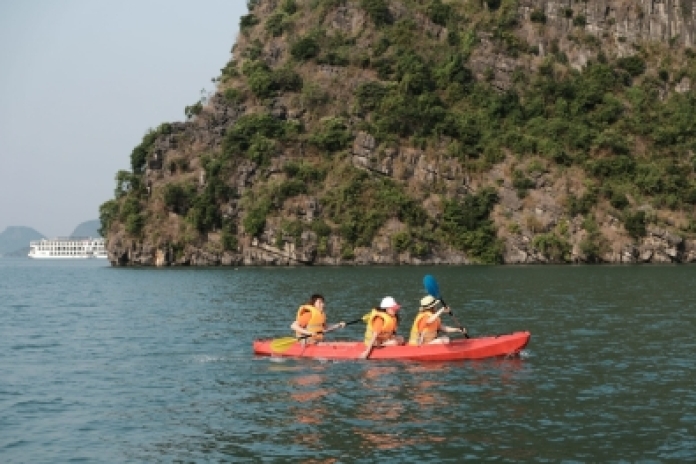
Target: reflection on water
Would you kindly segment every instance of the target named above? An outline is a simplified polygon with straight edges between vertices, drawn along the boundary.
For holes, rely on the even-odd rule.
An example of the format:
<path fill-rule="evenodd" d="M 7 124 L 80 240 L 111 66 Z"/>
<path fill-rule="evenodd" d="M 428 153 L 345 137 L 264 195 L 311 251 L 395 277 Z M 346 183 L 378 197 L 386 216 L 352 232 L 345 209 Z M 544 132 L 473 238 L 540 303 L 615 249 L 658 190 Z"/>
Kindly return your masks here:
<path fill-rule="evenodd" d="M 327 379 L 325 373 L 317 373 L 317 371 L 326 371 L 326 366 L 320 365 L 311 369 L 314 373 L 292 378 L 290 384 L 292 391 L 290 395 L 291 400 L 297 404 L 292 404 L 290 411 L 296 418 L 299 423 L 310 425 L 320 425 L 327 412 L 327 407 L 322 400 L 328 395 L 332 393 L 334 389 L 326 388 Z M 318 436 L 314 435 L 310 437 L 301 437 L 305 445 L 315 445 L 320 446 L 320 442 L 316 441 Z"/>

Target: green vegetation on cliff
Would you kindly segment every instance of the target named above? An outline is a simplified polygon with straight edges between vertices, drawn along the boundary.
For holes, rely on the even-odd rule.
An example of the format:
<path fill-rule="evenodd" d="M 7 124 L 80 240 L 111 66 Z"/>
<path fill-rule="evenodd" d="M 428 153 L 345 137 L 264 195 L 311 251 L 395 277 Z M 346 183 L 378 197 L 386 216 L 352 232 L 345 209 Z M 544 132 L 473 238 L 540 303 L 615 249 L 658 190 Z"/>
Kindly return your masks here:
<path fill-rule="evenodd" d="M 585 32 L 586 17 L 568 8 L 557 15 L 573 25 L 568 31 L 551 30 L 549 14 L 534 9 L 527 19 L 517 1 L 314 0 L 248 1 L 250 13 L 242 18 L 234 58 L 223 68 L 219 81 L 217 105 L 201 106 L 193 115 L 187 106 L 190 132 L 219 128 L 221 135 L 199 149 L 190 133 L 165 124 L 147 134 L 131 156 L 132 172 L 118 172 L 115 198 L 100 207 L 103 232 L 113 235 L 122 230 L 130 240 L 179 249 L 220 240 L 220 250 L 236 252 L 245 238 L 257 237 L 282 250 L 285 243 L 306 244 L 303 234 L 312 233 L 317 256 L 333 256 L 350 263 L 359 247 L 373 248 L 379 235 L 387 235 L 393 251 L 423 259 L 455 249 L 474 262 L 503 263 L 506 237 L 530 232 L 532 249 L 552 262 L 571 260 L 571 233 L 566 224 L 578 215 L 584 217 L 582 241 L 578 245 L 586 261 L 600 261 L 609 248 L 594 216 L 608 214 L 620 221 L 629 240 L 645 238 L 647 225 L 673 216 L 682 236 L 693 234 L 696 197 L 696 99 L 692 91 L 674 91 L 681 82 L 696 81 L 696 58 L 691 49 L 663 43 L 637 42 L 629 45 Z M 537 189 L 539 177 L 569 178 L 557 218 L 546 224 L 518 220 L 513 209 L 500 207 L 499 190 L 509 184 L 522 203 Z M 408 159 L 418 157 L 439 166 L 434 175 Z M 235 111 L 235 120 L 217 127 L 220 111 Z M 157 142 L 167 139 L 177 141 L 158 151 Z M 165 153 L 164 169 L 150 162 Z M 452 176 L 442 175 L 446 163 L 454 163 Z M 499 166 L 507 173 L 501 178 L 490 175 Z M 366 153 L 360 153 L 359 140 L 368 140 Z M 310 201 L 313 213 L 298 212 Z M 172 230 L 171 215 L 181 219 Z"/>

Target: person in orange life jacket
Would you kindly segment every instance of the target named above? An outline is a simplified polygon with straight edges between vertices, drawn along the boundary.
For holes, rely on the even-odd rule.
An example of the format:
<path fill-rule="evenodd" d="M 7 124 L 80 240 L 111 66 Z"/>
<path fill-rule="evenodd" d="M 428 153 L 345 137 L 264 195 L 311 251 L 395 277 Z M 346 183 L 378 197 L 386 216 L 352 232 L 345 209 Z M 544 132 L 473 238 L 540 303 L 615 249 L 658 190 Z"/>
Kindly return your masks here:
<path fill-rule="evenodd" d="M 436 311 L 436 306 L 441 302 L 430 295 L 427 295 L 420 300 L 419 314 L 415 318 L 411 331 L 409 339 L 409 345 L 438 344 L 446 344 L 450 342 L 449 337 L 445 336 L 438 337 L 438 332 L 443 331 L 447 333 L 466 333 L 466 329 L 446 326 L 441 321 L 439 316 L 443 313 L 450 313 L 449 307 L 444 306 Z"/>
<path fill-rule="evenodd" d="M 364 318 L 367 324 L 365 336 L 365 341 L 366 349 L 360 356 L 361 359 L 366 359 L 374 346 L 379 346 L 400 345 L 404 343 L 403 337 L 396 335 L 398 324 L 398 320 L 397 313 L 401 306 L 393 298 L 389 296 L 382 299 L 379 307 L 374 309 L 368 314 Z"/>
<path fill-rule="evenodd" d="M 323 334 L 326 330 L 325 298 L 319 294 L 313 294 L 310 298 L 308 302 L 300 307 L 297 312 L 296 320 L 291 324 L 290 328 L 295 331 L 297 338 L 304 336 L 309 335 L 312 336 L 302 340 L 311 343 L 319 343 L 323 338 Z M 331 330 L 345 327 L 345 322 L 341 322 L 331 327 Z"/>

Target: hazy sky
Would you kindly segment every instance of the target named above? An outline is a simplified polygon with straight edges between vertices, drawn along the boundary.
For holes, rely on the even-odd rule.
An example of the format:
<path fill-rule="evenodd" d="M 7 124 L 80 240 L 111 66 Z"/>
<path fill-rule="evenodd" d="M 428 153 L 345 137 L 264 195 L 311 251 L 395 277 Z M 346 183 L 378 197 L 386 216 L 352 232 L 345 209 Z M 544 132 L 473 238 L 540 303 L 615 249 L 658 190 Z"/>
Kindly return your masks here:
<path fill-rule="evenodd" d="M 49 237 L 70 234 L 79 223 L 98 218 L 98 206 L 113 197 L 116 171 L 130 168 L 130 153 L 147 131 L 163 122 L 185 120 L 184 108 L 200 99 L 202 89 L 214 90 L 212 81 L 231 57 L 230 51 L 236 39 L 240 16 L 247 13 L 246 0 L 13 0 L 0 0 L 0 233 L 8 226 L 28 226 Z"/>

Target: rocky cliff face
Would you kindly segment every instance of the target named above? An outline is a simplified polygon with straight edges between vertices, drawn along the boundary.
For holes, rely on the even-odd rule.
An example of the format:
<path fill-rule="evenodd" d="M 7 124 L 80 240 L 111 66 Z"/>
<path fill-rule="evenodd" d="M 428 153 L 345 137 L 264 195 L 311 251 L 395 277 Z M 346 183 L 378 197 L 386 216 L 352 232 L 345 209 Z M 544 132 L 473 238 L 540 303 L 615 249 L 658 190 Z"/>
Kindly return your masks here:
<path fill-rule="evenodd" d="M 669 44 L 673 46 L 692 47 L 696 38 L 696 11 L 693 0 L 586 1 L 578 2 L 571 0 L 557 1 L 522 0 L 518 4 L 517 14 L 522 24 L 516 34 L 529 43 L 538 46 L 542 57 L 552 52 L 554 48 L 566 53 L 571 65 L 577 69 L 582 69 L 590 59 L 596 58 L 599 48 L 591 43 L 601 44 L 601 51 L 626 57 L 635 54 L 637 45 L 654 43 Z M 495 73 L 494 85 L 503 90 L 510 87 L 512 73 L 521 62 L 503 53 L 497 53 L 483 34 L 483 45 L 470 63 L 479 77 L 483 77 L 485 69 L 493 69 Z M 690 90 L 691 80 L 687 79 L 676 89 L 682 92 Z M 536 14 L 543 15 L 544 28 L 531 19 Z M 582 41 L 587 34 L 593 38 L 592 42 Z"/>
<path fill-rule="evenodd" d="M 619 43 L 633 44 L 642 41 L 674 42 L 689 46 L 694 46 L 694 25 L 695 17 L 693 0 L 676 0 L 598 1 L 576 2 L 571 0 L 561 1 L 544 1 L 526 0 L 520 2 L 520 13 L 526 19 L 531 20 L 532 11 L 540 11 L 546 15 L 547 23 L 559 36 L 570 31 L 578 23 L 572 19 L 581 16 L 585 18 L 584 30 L 599 37 L 609 38 Z"/>
<path fill-rule="evenodd" d="M 320 191 L 302 189 L 300 194 L 288 196 L 273 204 L 261 230 L 250 234 L 242 225 L 255 207 L 262 188 L 287 179 L 287 164 L 323 156 L 302 139 L 276 146 L 268 164 L 247 158 L 236 161 L 223 180 L 232 192 L 228 200 L 215 205 L 228 229 L 218 225 L 202 232 L 189 226 L 186 215 L 171 206 L 162 192 L 168 184 L 187 182 L 200 192 L 212 184 L 204 157 L 224 150 L 226 136 L 242 117 L 265 112 L 282 123 L 295 123 L 309 129 L 321 126 L 327 117 L 342 114 L 351 139 L 326 176 L 328 185 L 344 165 L 402 185 L 419 203 L 434 225 L 443 219 L 443 200 L 462 197 L 491 186 L 500 199 L 490 215 L 503 248 L 501 261 L 512 264 L 565 262 L 660 263 L 696 261 L 696 241 L 682 231 L 691 214 L 664 211 L 635 200 L 634 207 L 656 219 L 640 237 L 630 237 L 622 220 L 606 202 L 599 201 L 593 212 L 594 226 L 588 226 L 584 215 L 569 215 L 568 198 L 585 194 L 587 174 L 578 167 L 559 166 L 539 157 L 522 159 L 506 152 L 482 171 L 472 171 L 447 151 L 453 139 L 441 136 L 439 146 L 419 146 L 404 138 L 395 143 L 381 143 L 366 125 L 351 96 L 359 85 L 376 80 L 374 70 L 327 61 L 302 63 L 297 67 L 305 83 L 312 82 L 332 103 L 315 112 L 307 105 L 307 93 L 278 92 L 263 98 L 230 98 L 229 88 L 247 90 L 240 71 L 221 81 L 219 92 L 203 103 L 196 115 L 186 122 L 168 124 L 149 148 L 143 179 L 147 192 L 143 198 L 146 224 L 134 235 L 123 221 L 115 220 L 108 225 L 107 248 L 112 265 L 215 265 L 466 264 L 474 261 L 468 252 L 446 243 L 435 244 L 422 253 L 395 245 L 394 237 L 408 229 L 403 220 L 393 216 L 383 223 L 369 244 L 359 244 L 346 251 L 347 242 L 339 224 L 328 222 L 332 232 L 324 235 L 308 227 L 293 231 L 288 226 L 289 222 L 308 225 L 327 216 L 325 196 L 331 185 Z M 495 35 L 480 28 L 468 64 L 475 80 L 488 81 L 499 93 L 511 89 L 519 72 L 536 73 L 547 55 L 565 53 L 569 67 L 580 70 L 601 53 L 619 57 L 633 55 L 639 46 L 688 47 L 693 46 L 696 15 L 692 0 L 591 1 L 548 1 L 524 0 L 511 2 L 481 2 L 490 9 L 515 6 L 515 39 L 538 49 L 537 53 L 522 56 L 501 47 Z M 241 34 L 234 49 L 236 69 L 256 55 L 271 69 L 280 69 L 291 61 L 291 42 L 313 27 L 322 27 L 328 36 L 349 37 L 353 48 L 370 54 L 377 45 L 369 13 L 360 1 L 324 2 L 321 25 L 295 22 L 295 38 L 268 36 L 261 26 L 277 13 L 284 2 L 267 0 L 254 2 L 254 24 Z M 408 16 L 433 41 L 446 42 L 451 35 L 451 24 L 437 24 L 420 10 L 411 10 L 406 2 L 388 1 L 392 22 Z M 663 94 L 691 92 L 688 75 L 663 86 Z M 529 184 L 523 193 L 515 183 L 514 171 L 528 172 Z M 544 240 L 553 233 L 564 236 L 564 245 Z M 307 2 L 297 1 L 297 8 L 308 8 Z M 591 235 L 593 247 L 587 245 Z"/>

